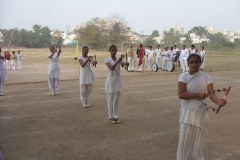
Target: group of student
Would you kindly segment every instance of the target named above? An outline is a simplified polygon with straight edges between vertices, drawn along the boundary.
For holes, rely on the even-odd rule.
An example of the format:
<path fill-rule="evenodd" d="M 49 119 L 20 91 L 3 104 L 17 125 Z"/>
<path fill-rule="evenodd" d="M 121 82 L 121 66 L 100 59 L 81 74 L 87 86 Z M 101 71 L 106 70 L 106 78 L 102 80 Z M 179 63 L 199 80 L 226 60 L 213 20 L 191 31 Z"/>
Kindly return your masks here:
<path fill-rule="evenodd" d="M 144 51 L 145 63 L 143 64 L 139 66 L 139 63 L 142 50 L 143 46 L 144 45 L 140 44 L 139 47 L 136 52 L 137 58 L 136 72 L 142 72 L 143 68 L 143 66 L 148 68 L 147 69 L 148 71 L 152 71 L 152 67 L 154 59 L 154 55 L 156 58 L 155 57 L 155 62 L 160 70 L 161 68 L 163 72 L 167 70 L 167 62 L 170 61 L 176 61 L 179 56 L 182 71 L 184 72 L 188 71 L 187 61 L 187 57 L 191 54 L 195 53 L 198 54 L 198 50 L 195 50 L 195 46 L 191 44 L 191 48 L 187 49 L 185 45 L 184 44 L 182 50 L 179 50 L 174 44 L 174 47 L 170 47 L 170 51 L 168 46 L 164 50 L 161 54 L 161 50 L 160 45 L 157 45 L 157 48 L 154 50 L 152 46 L 147 45 L 145 50 Z M 130 72 L 134 72 L 134 53 L 132 45 L 131 44 L 127 52 L 128 61 L 129 65 L 128 70 Z M 202 46 L 202 50 L 201 50 L 199 55 L 200 55 L 202 63 L 200 69 L 200 70 L 204 70 L 204 64 L 206 59 L 205 54 L 204 46 Z M 161 61 L 163 62 L 161 67 Z M 161 56 L 162 57 L 164 58 L 162 60 Z"/>
<path fill-rule="evenodd" d="M 3 57 L 4 55 L 4 67 L 8 70 L 16 70 L 16 66 L 17 64 L 17 69 L 20 70 L 21 70 L 21 68 L 23 57 L 21 53 L 20 54 L 20 50 L 17 51 L 17 54 L 15 54 L 15 50 L 14 52 L 13 50 L 11 55 L 9 50 L 7 51 L 5 51 Z"/>
<path fill-rule="evenodd" d="M 186 57 L 187 72 L 182 73 L 179 77 L 178 82 L 178 97 L 182 100 L 179 119 L 180 126 L 179 133 L 179 141 L 177 153 L 177 160 L 187 160 L 191 152 L 194 158 L 200 160 L 204 160 L 202 149 L 203 139 L 209 122 L 208 109 L 202 102 L 206 103 L 208 98 L 217 105 L 225 106 L 227 102 L 225 99 L 221 99 L 216 96 L 211 77 L 207 74 L 199 71 L 203 61 L 201 56 L 194 52 L 194 47 L 193 45 L 189 51 L 186 51 L 185 44 L 180 54 L 180 60 Z M 116 124 L 121 122 L 118 116 L 119 100 L 120 96 L 122 93 L 122 78 L 120 66 L 129 66 L 129 62 L 122 62 L 122 57 L 117 58 L 117 48 L 114 44 L 109 47 L 110 57 L 105 59 L 105 63 L 108 70 L 108 74 L 106 80 L 105 87 L 108 110 L 108 116 L 110 124 Z M 97 65 L 97 62 L 90 56 L 88 56 L 89 50 L 87 46 L 82 47 L 82 55 L 78 56 L 79 63 L 81 67 L 79 80 L 80 88 L 80 99 L 83 107 L 86 108 L 90 107 L 90 101 L 94 79 L 94 74 L 91 68 L 91 64 Z M 50 53 L 48 57 L 50 61 L 48 68 L 48 84 L 52 95 L 59 95 L 59 86 L 60 68 L 58 61 L 61 51 L 61 46 L 58 50 L 52 46 L 50 48 Z M 0 50 L 0 85 L 1 83 L 0 94 L 2 95 L 4 88 L 4 83 L 7 79 L 6 70 L 3 63 L 5 56 L 1 55 L 1 47 Z M 183 51 L 192 53 L 185 57 L 182 55 Z M 166 53 L 167 49 L 165 49 Z"/>

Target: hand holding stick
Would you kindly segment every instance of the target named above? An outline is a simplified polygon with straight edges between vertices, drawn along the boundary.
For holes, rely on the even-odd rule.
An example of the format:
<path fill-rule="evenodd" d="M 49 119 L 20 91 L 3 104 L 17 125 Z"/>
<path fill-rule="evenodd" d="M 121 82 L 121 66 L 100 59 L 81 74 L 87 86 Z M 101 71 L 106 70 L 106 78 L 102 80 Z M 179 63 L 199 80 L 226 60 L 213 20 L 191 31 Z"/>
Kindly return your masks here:
<path fill-rule="evenodd" d="M 93 65 L 96 69 L 97 62 L 96 59 L 96 55 L 92 56 L 94 57 Z"/>
<path fill-rule="evenodd" d="M 227 96 L 230 91 L 231 87 L 227 87 L 229 88 L 227 89 L 225 94 L 222 99 L 225 100 Z M 219 112 L 222 106 L 221 104 L 220 104 L 216 111 L 216 114 Z"/>

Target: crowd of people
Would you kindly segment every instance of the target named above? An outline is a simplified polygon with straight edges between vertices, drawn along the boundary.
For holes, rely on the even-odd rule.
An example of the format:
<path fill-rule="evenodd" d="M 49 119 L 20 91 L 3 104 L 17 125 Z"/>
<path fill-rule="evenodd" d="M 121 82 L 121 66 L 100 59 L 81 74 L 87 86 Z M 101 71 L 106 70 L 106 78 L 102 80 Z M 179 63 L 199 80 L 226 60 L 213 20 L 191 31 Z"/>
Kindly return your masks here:
<path fill-rule="evenodd" d="M 160 44 L 159 46 L 158 44 L 155 50 L 154 50 L 152 46 L 147 45 L 144 51 L 144 64 L 140 65 L 139 66 L 139 62 L 143 46 L 144 45 L 140 44 L 136 51 L 137 62 L 136 65 L 136 72 L 141 72 L 143 71 L 143 67 L 147 67 L 147 71 L 152 71 L 152 66 L 154 62 L 154 56 L 156 65 L 157 63 L 158 69 L 162 69 L 162 71 L 167 71 L 167 62 L 170 61 L 176 61 L 179 57 L 179 60 L 181 64 L 181 68 L 183 72 L 189 71 L 188 70 L 187 61 L 187 57 L 191 54 L 199 54 L 201 58 L 201 65 L 200 69 L 204 71 L 204 66 L 206 58 L 205 53 L 204 46 L 202 46 L 200 53 L 196 50 L 194 45 L 190 45 L 192 46 L 188 50 L 184 44 L 182 50 L 179 50 L 175 44 L 173 47 L 165 47 L 163 52 L 161 52 Z M 127 57 L 129 65 L 128 70 L 130 72 L 134 72 L 134 52 L 133 47 L 131 44 L 129 48 L 127 51 Z M 161 64 L 162 61 L 162 66 Z"/>
<path fill-rule="evenodd" d="M 17 52 L 17 54 L 15 54 L 15 51 L 11 51 L 13 52 L 10 54 L 11 50 L 7 50 L 7 52 L 6 50 L 2 56 L 4 56 L 3 63 L 5 68 L 8 70 L 21 70 L 22 66 L 22 62 L 23 58 L 22 54 L 21 54 L 19 49 Z M 16 68 L 17 66 L 17 69 Z"/>
<path fill-rule="evenodd" d="M 182 100 L 179 119 L 180 126 L 179 135 L 179 143 L 177 153 L 177 160 L 187 160 L 191 151 L 196 160 L 204 160 L 202 149 L 203 138 L 209 122 L 208 109 L 202 102 L 206 103 L 207 99 L 209 99 L 217 105 L 226 106 L 226 100 L 218 98 L 215 94 L 213 86 L 213 82 L 210 76 L 199 70 L 204 68 L 205 55 L 204 46 L 199 55 L 193 44 L 190 49 L 186 49 L 186 45 L 183 45 L 183 49 L 179 51 L 176 46 L 170 48 L 166 47 L 162 53 L 159 44 L 155 50 L 153 50 L 152 46 L 147 46 L 144 52 L 145 53 L 146 63 L 139 64 L 141 54 L 144 45 L 140 44 L 136 52 L 137 56 L 137 63 L 136 71 L 142 71 L 142 65 L 147 66 L 148 71 L 151 71 L 151 64 L 152 66 L 154 56 L 156 56 L 156 62 L 158 67 L 161 68 L 161 57 L 163 56 L 162 70 L 165 70 L 166 66 L 166 61 L 175 59 L 175 58 L 179 57 L 182 67 L 183 73 L 179 76 L 178 83 L 178 97 Z M 106 79 L 105 88 L 108 110 L 108 119 L 111 124 L 117 124 L 121 123 L 118 115 L 119 99 L 123 91 L 122 78 L 120 66 L 128 66 L 129 71 L 133 71 L 134 52 L 131 45 L 127 52 L 128 56 L 128 62 L 123 62 L 122 56 L 118 58 L 117 56 L 117 48 L 114 44 L 109 47 L 110 57 L 106 58 L 104 62 L 109 71 Z M 84 108 L 89 108 L 94 79 L 94 74 L 91 68 L 91 64 L 96 65 L 98 62 L 88 55 L 89 49 L 86 45 L 82 49 L 82 55 L 78 56 L 79 63 L 81 67 L 79 80 L 80 88 L 80 100 Z M 48 57 L 50 61 L 48 68 L 48 82 L 50 91 L 53 96 L 59 94 L 59 89 L 60 67 L 58 61 L 61 51 L 61 47 L 56 48 L 52 46 L 50 48 L 50 53 Z M 1 48 L 0 51 L 0 82 L 1 86 L 0 90 L 0 94 L 3 95 L 4 87 L 4 83 L 7 79 L 6 69 L 4 65 L 4 60 L 6 56 L 1 55 Z"/>

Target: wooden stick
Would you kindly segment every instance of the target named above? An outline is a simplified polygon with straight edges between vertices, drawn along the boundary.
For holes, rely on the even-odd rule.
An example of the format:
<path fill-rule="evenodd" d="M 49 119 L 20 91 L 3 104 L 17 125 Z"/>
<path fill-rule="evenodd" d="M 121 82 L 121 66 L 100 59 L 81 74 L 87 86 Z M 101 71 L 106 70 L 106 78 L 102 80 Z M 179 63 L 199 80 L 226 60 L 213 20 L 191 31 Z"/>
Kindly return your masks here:
<path fill-rule="evenodd" d="M 226 99 L 227 96 L 230 91 L 231 87 L 227 87 L 229 88 L 226 90 L 224 97 L 223 95 L 223 99 Z M 216 111 L 216 114 L 219 112 L 222 106 L 220 104 Z"/>

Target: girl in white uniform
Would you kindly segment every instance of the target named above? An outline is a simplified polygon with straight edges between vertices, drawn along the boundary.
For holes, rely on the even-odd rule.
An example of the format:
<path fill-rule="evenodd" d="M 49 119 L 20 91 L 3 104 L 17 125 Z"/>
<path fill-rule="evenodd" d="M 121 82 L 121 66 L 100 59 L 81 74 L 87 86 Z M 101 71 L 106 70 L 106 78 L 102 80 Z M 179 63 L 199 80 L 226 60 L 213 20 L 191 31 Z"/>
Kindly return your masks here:
<path fill-rule="evenodd" d="M 202 46 L 202 51 L 201 49 L 200 54 L 202 61 L 202 63 L 200 67 L 200 70 L 204 70 L 204 66 L 206 58 L 205 53 L 204 46 Z"/>
<path fill-rule="evenodd" d="M 50 91 L 52 95 L 57 95 L 59 94 L 58 90 L 59 92 L 59 85 L 60 71 L 60 67 L 58 61 L 58 59 L 60 55 L 61 51 L 61 47 L 59 47 L 59 51 L 57 52 L 55 52 L 55 47 L 52 46 L 48 49 L 50 49 L 51 54 L 48 54 L 48 58 L 50 59 L 50 64 L 48 66 L 48 83 Z"/>
<path fill-rule="evenodd" d="M 90 57 L 88 56 L 89 48 L 86 46 L 85 45 L 82 49 L 82 56 L 78 56 L 80 57 L 78 59 L 81 67 L 80 72 L 79 82 L 80 84 L 80 99 L 84 108 L 90 107 L 90 105 L 89 101 L 91 97 L 92 89 L 92 84 L 94 81 L 94 75 L 90 65 L 90 61 L 92 64 L 96 64 L 98 62 L 94 61 L 93 61 L 92 57 Z"/>
<path fill-rule="evenodd" d="M 23 57 L 19 50 L 17 51 L 18 53 L 17 55 L 16 53 L 17 61 L 18 70 L 21 70 L 22 63 Z"/>
<path fill-rule="evenodd" d="M 201 63 L 201 59 L 199 55 L 195 54 L 191 54 L 187 59 L 188 65 L 190 69 L 189 71 L 181 74 L 178 80 L 178 95 L 180 99 L 182 99 L 179 119 L 180 125 L 179 142 L 177 154 L 177 160 L 187 160 L 190 153 L 192 152 L 193 156 L 196 160 L 205 160 L 202 152 L 202 148 L 203 138 L 207 128 L 209 120 L 208 109 L 200 102 L 202 101 L 206 103 L 206 98 L 209 97 L 211 101 L 219 105 L 225 106 L 226 100 L 218 98 L 214 93 L 213 84 L 212 80 L 209 75 L 199 71 Z"/>
<path fill-rule="evenodd" d="M 108 74 L 107 79 L 105 85 L 105 90 L 107 94 L 107 98 L 108 112 L 109 119 L 111 124 L 121 123 L 121 122 L 118 118 L 118 111 L 120 94 L 122 94 L 122 77 L 120 69 L 120 65 L 125 66 L 123 65 L 128 65 L 128 63 L 122 62 L 122 58 L 116 58 L 117 48 L 115 45 L 111 45 L 109 51 L 111 53 L 111 57 L 105 59 L 105 64 L 107 65 L 108 69 Z"/>
<path fill-rule="evenodd" d="M 4 94 L 4 89 L 5 81 L 9 80 L 8 79 L 6 69 L 4 65 L 4 60 L 5 56 L 1 54 L 1 47 L 0 49 L 0 96 L 3 96 Z"/>
<path fill-rule="evenodd" d="M 160 45 L 157 45 L 157 48 L 155 50 L 156 59 L 156 63 L 159 69 L 160 67 L 161 69 L 160 65 L 161 65 L 160 59 L 161 61 L 161 50 Z"/>

